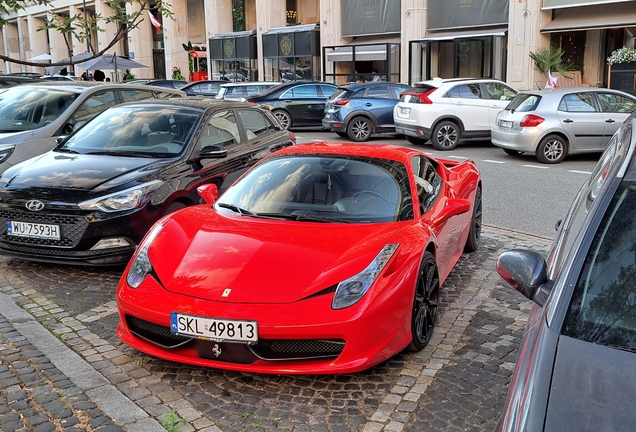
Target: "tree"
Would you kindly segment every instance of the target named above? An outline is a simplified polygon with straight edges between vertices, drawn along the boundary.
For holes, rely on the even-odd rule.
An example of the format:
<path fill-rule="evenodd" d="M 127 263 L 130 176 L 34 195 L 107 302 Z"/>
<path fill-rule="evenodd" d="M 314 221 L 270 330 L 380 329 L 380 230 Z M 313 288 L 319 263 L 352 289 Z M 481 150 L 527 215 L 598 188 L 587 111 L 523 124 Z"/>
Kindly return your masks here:
<path fill-rule="evenodd" d="M 63 35 L 70 55 L 72 51 L 70 40 L 72 36 L 81 42 L 89 42 L 93 56 L 84 58 L 80 60 L 84 61 L 97 57 L 105 53 L 141 23 L 146 16 L 144 11 L 151 8 L 149 0 L 109 0 L 105 2 L 113 12 L 111 16 L 103 16 L 99 14 L 86 16 L 79 14 L 72 16 L 53 14 L 45 20 L 45 25 L 36 30 L 40 31 L 51 30 L 57 31 Z M 38 5 L 43 6 L 52 6 L 53 0 L 1 0 L 0 5 L 0 30 L 8 24 L 8 17 L 24 9 L 28 6 Z M 109 43 L 99 52 L 96 48 L 96 41 L 91 38 L 91 33 L 105 32 L 104 25 L 114 23 L 117 29 Z M 170 4 L 163 0 L 155 0 L 154 7 L 160 14 L 167 18 L 172 18 L 173 14 L 170 9 Z M 42 63 L 12 58 L 4 55 L 0 55 L 0 60 L 24 65 L 41 67 Z M 79 61 L 54 62 L 50 65 L 65 66 L 71 65 L 81 62 Z M 133 6 L 133 12 L 127 14 L 127 6 Z"/>
<path fill-rule="evenodd" d="M 534 66 L 542 73 L 547 75 L 549 72 L 558 73 L 567 79 L 572 79 L 567 73 L 573 70 L 569 62 L 561 60 L 565 52 L 561 48 L 553 49 L 545 47 L 541 47 L 536 51 L 528 53 L 536 65 Z"/>

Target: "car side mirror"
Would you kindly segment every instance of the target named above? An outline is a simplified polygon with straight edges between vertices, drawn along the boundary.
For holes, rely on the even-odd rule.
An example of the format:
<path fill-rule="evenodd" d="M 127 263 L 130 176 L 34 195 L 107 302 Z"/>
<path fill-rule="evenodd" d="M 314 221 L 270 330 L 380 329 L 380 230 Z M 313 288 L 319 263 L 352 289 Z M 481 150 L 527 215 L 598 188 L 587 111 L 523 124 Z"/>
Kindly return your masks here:
<path fill-rule="evenodd" d="M 228 153 L 227 149 L 217 145 L 211 145 L 202 148 L 200 152 L 200 158 L 226 158 Z"/>
<path fill-rule="evenodd" d="M 559 230 L 562 223 L 562 219 L 559 219 L 555 224 L 555 231 L 558 231 Z"/>
<path fill-rule="evenodd" d="M 448 198 L 444 204 L 444 207 L 442 211 L 433 222 L 434 226 L 435 225 L 439 224 L 450 218 L 470 211 L 471 206 L 471 202 L 467 199 L 455 198 Z"/>
<path fill-rule="evenodd" d="M 68 137 L 68 135 L 60 135 L 62 136 L 58 136 L 55 140 L 56 144 L 59 145 L 63 143 Z"/>
<path fill-rule="evenodd" d="M 218 197 L 218 188 L 215 184 L 211 183 L 209 184 L 205 184 L 198 187 L 197 191 L 201 198 L 203 198 L 206 203 L 211 205 L 215 203 Z"/>
<path fill-rule="evenodd" d="M 547 273 L 547 265 L 543 257 L 539 254 L 533 251 L 516 249 L 508 251 L 502 253 L 497 260 L 496 267 L 497 273 L 513 288 L 540 306 L 544 305 L 551 290 L 551 284 L 548 280 Z"/>

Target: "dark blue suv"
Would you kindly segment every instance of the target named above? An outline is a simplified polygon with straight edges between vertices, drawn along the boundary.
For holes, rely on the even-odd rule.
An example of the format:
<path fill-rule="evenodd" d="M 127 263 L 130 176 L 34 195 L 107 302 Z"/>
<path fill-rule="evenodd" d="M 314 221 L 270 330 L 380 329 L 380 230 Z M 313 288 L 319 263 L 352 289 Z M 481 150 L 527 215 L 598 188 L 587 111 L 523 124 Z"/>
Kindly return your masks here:
<path fill-rule="evenodd" d="M 337 91 L 330 97 L 326 104 L 322 124 L 324 128 L 335 132 L 342 137 L 347 137 L 353 141 L 360 142 L 368 140 L 373 133 L 394 132 L 393 109 L 400 97 L 401 93 L 411 88 L 407 85 L 389 82 L 371 82 L 362 84 L 354 84 L 339 86 Z"/>

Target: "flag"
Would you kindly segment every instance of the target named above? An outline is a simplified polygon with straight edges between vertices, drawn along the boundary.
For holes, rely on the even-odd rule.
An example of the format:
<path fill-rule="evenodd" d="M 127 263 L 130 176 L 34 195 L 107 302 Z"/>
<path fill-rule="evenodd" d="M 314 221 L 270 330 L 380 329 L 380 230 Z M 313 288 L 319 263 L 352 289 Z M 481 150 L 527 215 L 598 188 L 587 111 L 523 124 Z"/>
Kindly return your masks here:
<path fill-rule="evenodd" d="M 162 27 L 160 22 L 155 17 L 151 12 L 149 9 L 148 12 L 150 19 L 151 23 L 155 28 L 158 31 L 156 32 L 160 32 Z"/>
<path fill-rule="evenodd" d="M 557 80 L 558 82 L 558 77 L 552 76 L 551 72 L 549 69 L 548 74 L 547 81 L 545 87 L 547 89 L 551 89 L 556 88 L 558 87 Z"/>

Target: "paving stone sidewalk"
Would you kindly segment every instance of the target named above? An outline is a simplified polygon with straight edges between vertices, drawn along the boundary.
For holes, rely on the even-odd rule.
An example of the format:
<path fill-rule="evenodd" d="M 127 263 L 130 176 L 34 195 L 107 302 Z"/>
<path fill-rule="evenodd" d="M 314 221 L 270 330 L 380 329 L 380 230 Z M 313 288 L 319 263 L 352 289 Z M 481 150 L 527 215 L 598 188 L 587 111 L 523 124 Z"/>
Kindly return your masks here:
<path fill-rule="evenodd" d="M 363 374 L 331 376 L 286 376 L 245 374 L 181 365 L 146 356 L 121 344 L 116 335 L 117 311 L 113 294 L 122 269 L 88 269 L 0 259 L 0 430 L 5 431 L 154 431 L 169 430 L 210 432 L 259 430 L 328 431 L 478 431 L 494 429 L 502 407 L 531 303 L 503 283 L 493 270 L 497 255 L 506 248 L 523 247 L 547 253 L 548 239 L 486 227 L 479 252 L 463 256 L 442 288 L 441 313 L 432 342 L 420 354 L 403 353 Z"/>

